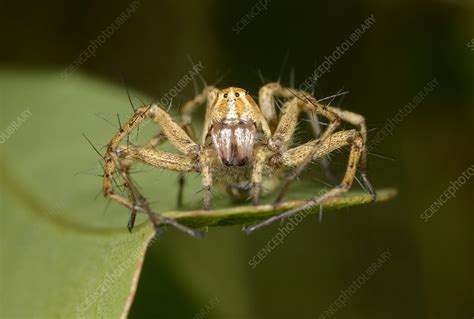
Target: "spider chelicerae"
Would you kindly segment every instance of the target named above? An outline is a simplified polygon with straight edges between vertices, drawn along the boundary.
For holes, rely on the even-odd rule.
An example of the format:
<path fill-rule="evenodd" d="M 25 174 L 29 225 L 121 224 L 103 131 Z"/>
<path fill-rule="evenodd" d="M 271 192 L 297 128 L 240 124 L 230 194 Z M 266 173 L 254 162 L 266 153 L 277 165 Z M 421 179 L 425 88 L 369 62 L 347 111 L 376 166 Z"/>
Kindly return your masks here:
<path fill-rule="evenodd" d="M 283 199 L 291 184 L 312 161 L 323 158 L 334 151 L 349 145 L 350 151 L 347 168 L 341 182 L 333 188 L 306 201 L 303 205 L 244 228 L 248 234 L 275 221 L 283 219 L 318 205 L 325 199 L 349 191 L 358 170 L 363 183 L 375 200 L 376 192 L 367 177 L 367 130 L 364 117 L 358 114 L 323 104 L 308 93 L 303 91 L 285 87 L 278 83 L 269 83 L 260 88 L 257 104 L 247 90 L 231 87 L 221 90 L 213 86 L 207 86 L 200 93 L 182 106 L 179 121 L 175 121 L 164 109 L 154 103 L 137 108 L 133 115 L 108 144 L 105 159 L 103 186 L 104 196 L 122 204 L 131 210 L 127 229 L 132 230 L 137 212 L 146 213 L 157 230 L 160 224 L 169 224 L 197 237 L 200 232 L 154 213 L 147 201 L 130 178 L 129 169 L 136 162 L 167 170 L 183 173 L 198 172 L 202 180 L 204 211 L 211 208 L 211 189 L 214 184 L 221 184 L 231 196 L 241 199 L 252 198 L 254 205 L 258 205 L 261 196 L 284 183 L 275 201 L 276 205 Z M 328 120 L 328 125 L 316 139 L 292 148 L 292 139 L 301 113 L 314 114 L 324 117 Z M 160 127 L 161 132 L 143 146 L 124 144 L 123 139 L 148 117 Z M 207 105 L 202 139 L 197 139 L 191 126 L 192 115 L 201 105 Z M 113 174 L 119 174 L 129 195 L 127 199 L 114 191 Z M 165 152 L 156 148 L 167 139 L 181 154 Z M 348 130 L 336 130 L 344 120 L 356 127 Z M 281 112 L 277 114 L 275 97 L 283 100 Z M 289 168 L 292 172 L 285 178 L 285 172 Z M 179 194 L 181 199 L 183 182 Z"/>

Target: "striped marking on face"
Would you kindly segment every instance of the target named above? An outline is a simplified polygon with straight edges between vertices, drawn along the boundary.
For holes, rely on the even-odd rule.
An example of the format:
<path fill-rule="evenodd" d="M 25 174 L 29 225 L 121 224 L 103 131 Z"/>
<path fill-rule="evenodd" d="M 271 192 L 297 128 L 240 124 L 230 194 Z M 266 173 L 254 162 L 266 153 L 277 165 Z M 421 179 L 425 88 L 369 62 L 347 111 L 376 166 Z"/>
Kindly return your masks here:
<path fill-rule="evenodd" d="M 233 95 L 230 97 L 229 97 L 227 105 L 228 109 L 228 111 L 226 115 L 226 119 L 231 120 L 235 120 L 239 118 L 239 116 L 237 112 L 236 99 Z"/>
<path fill-rule="evenodd" d="M 253 112 L 254 108 L 252 104 L 249 100 L 246 91 L 238 88 L 231 87 L 223 91 L 222 96 L 220 103 L 219 103 L 223 118 L 230 121 L 244 120 L 248 118 L 249 114 Z"/>
<path fill-rule="evenodd" d="M 260 111 L 257 105 L 253 100 L 250 94 L 248 94 L 246 90 L 234 87 L 229 87 L 219 92 L 217 101 L 213 105 L 209 113 L 210 125 L 224 121 L 228 123 L 248 122 L 250 121 L 256 123 L 261 116 Z"/>

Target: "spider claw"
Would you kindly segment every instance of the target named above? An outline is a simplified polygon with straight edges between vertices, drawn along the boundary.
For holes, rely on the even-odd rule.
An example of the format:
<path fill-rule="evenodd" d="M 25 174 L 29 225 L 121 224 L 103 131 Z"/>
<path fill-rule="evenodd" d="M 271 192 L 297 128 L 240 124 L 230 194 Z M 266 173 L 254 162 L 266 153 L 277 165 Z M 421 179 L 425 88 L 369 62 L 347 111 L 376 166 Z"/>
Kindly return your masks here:
<path fill-rule="evenodd" d="M 280 220 L 282 222 L 286 219 L 302 211 L 305 205 L 299 207 L 291 209 L 273 216 L 266 219 L 258 223 L 243 228 L 243 231 L 248 234 L 250 234 L 255 231 L 259 229 L 267 226 L 275 222 Z"/>
<path fill-rule="evenodd" d="M 195 229 L 192 236 L 198 239 L 203 239 L 204 237 L 204 232 L 196 230 Z"/>
<path fill-rule="evenodd" d="M 184 227 L 179 229 L 185 232 L 189 235 L 197 239 L 203 239 L 204 237 L 204 233 L 205 232 L 194 229 L 182 226 Z"/>
<path fill-rule="evenodd" d="M 134 226 L 129 219 L 129 222 L 127 224 L 127 228 L 130 233 L 131 233 Z"/>
<path fill-rule="evenodd" d="M 198 239 L 202 239 L 204 237 L 204 233 L 203 232 L 186 226 L 174 220 L 170 219 L 165 219 L 164 221 L 163 219 L 163 224 L 165 224 L 170 225 L 183 232 L 193 237 Z"/>
<path fill-rule="evenodd" d="M 371 202 L 375 202 L 377 199 L 377 194 L 375 190 L 372 194 L 371 192 Z"/>
<path fill-rule="evenodd" d="M 253 226 L 254 226 L 256 225 L 251 225 L 247 227 L 244 226 L 242 227 L 242 231 L 246 233 L 247 235 L 251 235 L 255 230 Z"/>
<path fill-rule="evenodd" d="M 128 230 L 131 234 L 133 228 L 134 228 L 136 213 L 136 211 L 132 211 L 130 215 L 129 222 L 128 220 L 127 227 Z"/>
<path fill-rule="evenodd" d="M 272 218 L 267 219 L 262 222 L 253 224 L 246 227 L 245 225 L 242 229 L 243 233 L 244 232 L 248 235 L 252 234 L 254 232 L 259 229 L 272 223 L 275 221 L 275 218 L 272 217 Z M 279 217 L 278 219 L 280 219 Z"/>
<path fill-rule="evenodd" d="M 364 172 L 363 172 L 359 174 L 361 175 L 362 181 L 368 192 L 371 194 L 372 198 L 372 202 L 374 202 L 377 198 L 376 190 L 375 189 L 372 184 L 368 178 L 366 173 Z"/>

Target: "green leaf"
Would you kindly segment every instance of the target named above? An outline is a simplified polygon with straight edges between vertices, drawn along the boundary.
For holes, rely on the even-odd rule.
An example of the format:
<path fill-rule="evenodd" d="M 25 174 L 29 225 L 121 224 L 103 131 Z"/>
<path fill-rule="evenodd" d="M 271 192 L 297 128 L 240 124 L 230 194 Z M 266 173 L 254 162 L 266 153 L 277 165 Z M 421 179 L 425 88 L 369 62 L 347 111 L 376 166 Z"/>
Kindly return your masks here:
<path fill-rule="evenodd" d="M 13 180 L 2 176 L 1 191 L 6 198 L 2 203 L 2 214 L 15 214 L 8 219 L 2 234 L 2 285 L 1 294 L 3 318 L 71 318 L 80 317 L 117 318 L 128 312 L 132 303 L 146 248 L 153 235 L 151 227 L 145 226 L 139 227 L 131 236 L 123 229 L 89 227 L 85 224 L 77 224 L 63 217 L 51 214 L 55 209 L 40 202 L 22 189 Z M 69 213 L 57 211 L 60 215 Z"/>

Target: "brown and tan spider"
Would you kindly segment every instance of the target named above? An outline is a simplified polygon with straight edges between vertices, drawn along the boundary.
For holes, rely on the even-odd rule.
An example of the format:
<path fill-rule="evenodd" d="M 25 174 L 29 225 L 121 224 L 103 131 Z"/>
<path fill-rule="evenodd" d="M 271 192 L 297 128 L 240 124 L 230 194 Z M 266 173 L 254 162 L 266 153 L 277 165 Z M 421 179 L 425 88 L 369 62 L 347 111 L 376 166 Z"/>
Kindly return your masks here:
<path fill-rule="evenodd" d="M 324 193 L 308 200 L 301 206 L 245 228 L 246 233 L 320 204 L 324 199 L 348 191 L 351 186 L 359 168 L 364 185 L 375 199 L 375 192 L 366 175 L 367 155 L 366 145 L 367 132 L 364 116 L 320 103 L 306 92 L 284 87 L 278 83 L 268 83 L 259 90 L 259 106 L 247 91 L 241 88 L 231 87 L 222 90 L 209 86 L 182 107 L 180 123 L 175 122 L 168 113 L 155 103 L 138 108 L 130 119 L 112 139 L 107 148 L 103 184 L 104 195 L 122 204 L 132 210 L 128 225 L 129 231 L 133 226 L 137 212 L 146 213 L 155 226 L 162 223 L 171 224 L 193 235 L 198 232 L 152 212 L 147 202 L 129 177 L 129 168 L 135 162 L 182 173 L 197 172 L 201 174 L 205 211 L 211 208 L 211 188 L 214 182 L 223 185 L 231 196 L 239 198 L 251 198 L 256 206 L 264 190 L 269 192 L 279 186 L 286 169 L 293 169 L 274 203 L 280 203 L 287 191 L 289 186 L 313 160 L 321 158 L 342 147 L 351 146 L 347 169 L 340 184 Z M 317 139 L 292 148 L 292 138 L 301 112 L 320 115 L 328 119 L 328 125 Z M 161 133 L 144 146 L 120 144 L 146 117 L 150 117 L 161 129 Z M 196 140 L 191 125 L 191 118 L 194 111 L 203 104 L 207 104 L 204 128 L 200 143 Z M 120 174 L 128 193 L 128 199 L 113 191 L 113 174 Z M 166 139 L 182 154 L 168 153 L 155 148 Z M 342 120 L 354 125 L 356 129 L 336 131 Z M 276 113 L 275 97 L 284 99 L 281 114 Z"/>

